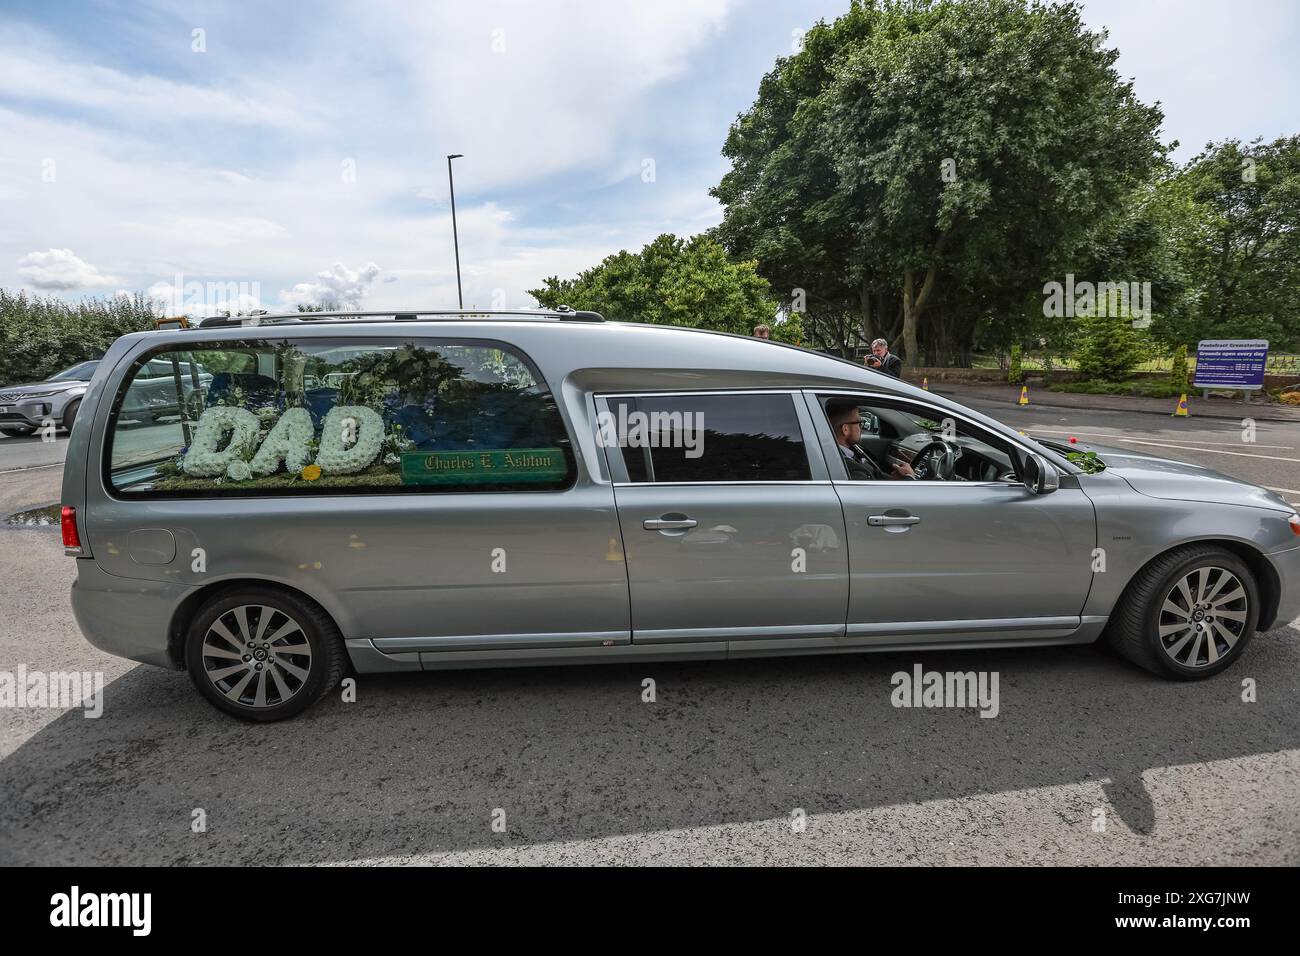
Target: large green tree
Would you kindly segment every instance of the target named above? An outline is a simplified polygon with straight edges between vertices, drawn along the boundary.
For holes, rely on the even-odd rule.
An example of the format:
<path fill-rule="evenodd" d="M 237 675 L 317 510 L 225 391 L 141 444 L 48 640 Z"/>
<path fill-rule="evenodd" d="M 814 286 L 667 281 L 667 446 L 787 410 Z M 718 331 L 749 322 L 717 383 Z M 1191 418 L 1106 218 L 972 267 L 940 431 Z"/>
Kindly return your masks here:
<path fill-rule="evenodd" d="M 1210 337 L 1265 337 L 1276 347 L 1300 348 L 1300 136 L 1290 136 L 1265 143 L 1259 138 L 1245 145 L 1235 139 L 1209 145 L 1164 185 L 1162 193 L 1162 225 L 1176 247 L 1193 302 L 1158 330 L 1164 339 L 1193 346 L 1198 339 Z"/>
<path fill-rule="evenodd" d="M 1054 266 L 1084 248 L 1097 223 L 1151 177 L 1165 153 L 1157 137 L 1161 110 L 1141 104 L 1113 68 L 1119 54 L 1083 26 L 1076 4 L 1045 5 L 1018 0 L 854 0 L 848 15 L 810 30 L 800 53 L 781 59 L 760 84 L 758 99 L 732 126 L 723 151 L 733 166 L 713 192 L 726 209 L 716 235 L 735 254 L 755 257 L 782 296 L 805 289 L 810 313 L 822 302 L 828 310 L 854 303 L 863 337 L 900 327 L 907 359 L 917 363 L 931 310 L 941 308 L 941 321 L 929 324 L 948 352 L 967 355 L 980 318 L 1023 307 Z"/>
<path fill-rule="evenodd" d="M 756 324 L 771 323 L 778 306 L 771 294 L 768 281 L 756 272 L 754 261 L 733 261 L 722 246 L 704 235 L 685 239 L 664 233 L 638 252 L 620 251 L 572 279 L 546 278 L 543 287 L 528 291 L 543 307 L 553 308 L 564 303 L 576 309 L 600 311 L 607 319 L 694 327 L 748 335 Z"/>

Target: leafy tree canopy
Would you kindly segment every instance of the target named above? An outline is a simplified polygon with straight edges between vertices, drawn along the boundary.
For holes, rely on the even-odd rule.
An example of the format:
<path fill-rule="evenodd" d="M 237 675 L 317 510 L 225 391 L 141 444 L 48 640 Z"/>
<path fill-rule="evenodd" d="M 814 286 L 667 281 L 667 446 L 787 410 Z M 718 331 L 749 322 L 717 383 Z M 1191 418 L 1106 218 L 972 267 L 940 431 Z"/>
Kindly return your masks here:
<path fill-rule="evenodd" d="M 571 279 L 547 278 L 542 288 L 528 291 L 544 307 L 553 308 L 564 303 L 578 310 L 595 310 L 608 319 L 694 327 L 749 335 L 756 324 L 771 323 L 778 310 L 767 280 L 756 272 L 754 261 L 733 261 L 722 246 L 704 235 L 685 239 L 664 233 L 638 252 L 620 251 Z"/>
<path fill-rule="evenodd" d="M 856 303 L 864 337 L 900 318 L 907 359 L 917 362 L 928 309 L 943 301 L 945 309 L 971 311 L 950 330 L 968 347 L 980 313 L 1020 307 L 1053 265 L 1081 250 L 1097 223 L 1154 173 L 1165 152 L 1157 137 L 1161 110 L 1141 104 L 1112 67 L 1119 53 L 1104 46 L 1104 35 L 1086 30 L 1073 3 L 1046 5 L 1018 0 L 856 0 L 846 16 L 810 30 L 801 53 L 780 60 L 760 85 L 758 99 L 733 125 L 723 151 L 734 166 L 712 193 L 727 207 L 717 235 L 735 254 L 754 256 L 784 297 L 795 287 L 807 290 L 812 314 L 817 303 Z"/>
<path fill-rule="evenodd" d="M 1161 193 L 1163 226 L 1182 266 L 1190 302 L 1159 331 L 1166 340 L 1194 345 L 1201 337 L 1267 337 L 1274 347 L 1300 348 L 1300 136 L 1289 136 L 1266 143 L 1259 138 L 1245 145 L 1235 139 L 1210 144 L 1164 185 Z"/>

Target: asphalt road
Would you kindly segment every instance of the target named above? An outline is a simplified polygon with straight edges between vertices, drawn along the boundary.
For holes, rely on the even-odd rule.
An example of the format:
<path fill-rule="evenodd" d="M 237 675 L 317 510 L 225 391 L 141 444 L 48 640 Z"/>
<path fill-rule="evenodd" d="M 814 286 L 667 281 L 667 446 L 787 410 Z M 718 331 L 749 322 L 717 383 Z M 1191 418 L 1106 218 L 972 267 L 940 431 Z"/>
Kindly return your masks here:
<path fill-rule="evenodd" d="M 27 436 L 16 437 L 0 434 L 0 473 L 41 466 L 61 465 L 64 458 L 67 436 L 66 432 L 59 431 L 55 433 L 53 440 L 45 440 L 39 431 Z"/>
<path fill-rule="evenodd" d="M 0 863 L 605 863 L 1300 864 L 1300 632 L 1296 621 L 1257 636 L 1245 658 L 1226 673 L 1196 684 L 1162 683 L 1096 647 L 460 672 L 359 678 L 355 704 L 331 697 L 289 723 L 253 727 L 224 717 L 200 700 L 184 676 L 101 655 L 80 638 L 66 601 L 73 570 L 51 530 L 3 530 L 0 537 L 0 669 L 103 671 L 106 683 L 104 716 L 87 720 L 80 709 L 0 708 Z M 1300 424 L 1260 422 L 1253 443 L 1243 443 L 1237 422 L 1000 406 L 981 408 L 1023 429 L 1125 445 L 1201 464 L 1279 489 L 1300 503 Z M 996 719 L 981 719 L 975 710 L 894 708 L 890 675 L 920 662 L 928 669 L 997 671 L 1001 706 Z M 57 500 L 60 469 L 40 459 L 63 448 L 27 449 L 0 438 L 0 513 Z M 656 702 L 642 702 L 642 680 L 656 680 Z M 1256 682 L 1258 702 L 1242 702 L 1242 681 Z M 8 472 L 21 459 L 39 466 Z M 191 825 L 204 810 L 205 831 Z"/>

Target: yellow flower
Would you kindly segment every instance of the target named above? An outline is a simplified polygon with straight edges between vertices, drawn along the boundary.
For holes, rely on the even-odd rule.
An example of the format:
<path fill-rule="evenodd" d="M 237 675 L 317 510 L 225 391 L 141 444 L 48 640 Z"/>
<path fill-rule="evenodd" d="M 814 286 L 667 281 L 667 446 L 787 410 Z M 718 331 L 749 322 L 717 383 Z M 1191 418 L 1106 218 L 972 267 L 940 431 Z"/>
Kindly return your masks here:
<path fill-rule="evenodd" d="M 300 475 L 304 480 L 311 481 L 317 480 L 322 474 L 321 468 L 317 465 L 313 464 L 309 464 L 302 468 Z"/>

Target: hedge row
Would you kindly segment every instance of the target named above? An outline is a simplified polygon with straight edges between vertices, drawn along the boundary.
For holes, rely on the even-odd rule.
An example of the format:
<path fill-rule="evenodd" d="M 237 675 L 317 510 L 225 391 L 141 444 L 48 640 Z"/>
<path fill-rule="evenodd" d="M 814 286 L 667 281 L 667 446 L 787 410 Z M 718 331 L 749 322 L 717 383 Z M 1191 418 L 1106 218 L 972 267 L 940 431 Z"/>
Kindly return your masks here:
<path fill-rule="evenodd" d="M 53 297 L 30 296 L 25 292 L 12 293 L 0 288 L 0 387 L 40 380 L 78 362 L 99 357 L 115 339 L 124 334 L 153 328 L 156 315 L 143 295 L 122 295 L 70 304 Z"/>

